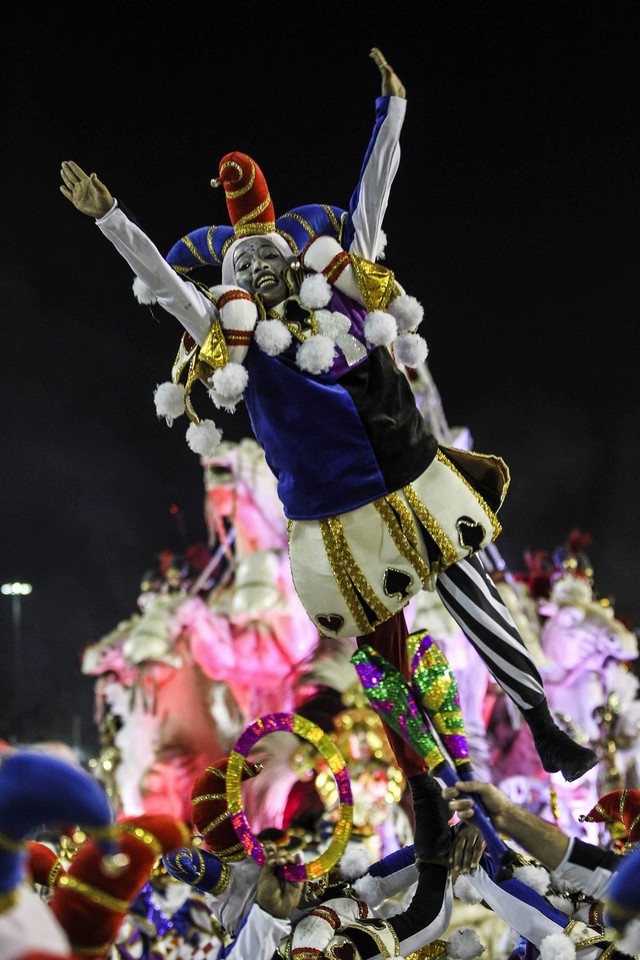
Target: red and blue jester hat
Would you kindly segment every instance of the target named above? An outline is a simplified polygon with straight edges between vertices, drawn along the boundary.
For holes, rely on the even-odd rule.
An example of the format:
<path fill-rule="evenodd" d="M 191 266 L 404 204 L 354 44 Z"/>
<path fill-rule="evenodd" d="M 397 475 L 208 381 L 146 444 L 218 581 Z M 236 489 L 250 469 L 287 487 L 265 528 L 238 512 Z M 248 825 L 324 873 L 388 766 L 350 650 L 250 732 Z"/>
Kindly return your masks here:
<path fill-rule="evenodd" d="M 264 175 L 254 160 L 241 152 L 232 152 L 221 158 L 218 177 L 211 184 L 224 187 L 228 211 L 232 226 L 204 226 L 189 233 L 178 241 L 169 252 L 166 259 L 179 274 L 186 275 L 201 265 L 223 267 L 222 282 L 227 283 L 233 282 L 233 274 L 230 266 L 225 270 L 224 262 L 235 242 L 248 236 L 267 235 L 286 257 L 298 256 L 310 240 L 319 235 L 329 235 L 341 243 L 348 215 L 346 211 L 329 205 L 313 204 L 298 207 L 277 218 Z"/>

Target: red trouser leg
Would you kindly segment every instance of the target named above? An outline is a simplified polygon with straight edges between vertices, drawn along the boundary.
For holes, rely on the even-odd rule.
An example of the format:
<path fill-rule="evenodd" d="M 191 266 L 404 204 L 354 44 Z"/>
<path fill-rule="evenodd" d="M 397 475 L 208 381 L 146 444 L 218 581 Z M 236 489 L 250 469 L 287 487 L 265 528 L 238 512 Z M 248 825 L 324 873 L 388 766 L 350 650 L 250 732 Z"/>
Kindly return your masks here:
<path fill-rule="evenodd" d="M 408 633 L 402 609 L 388 620 L 376 627 L 373 633 L 358 637 L 357 642 L 359 647 L 370 645 L 402 673 L 406 679 L 410 679 L 409 662 L 406 641 Z M 427 771 L 428 767 L 422 757 L 391 728 L 383 721 L 383 725 L 391 748 L 399 767 L 407 778 Z"/>

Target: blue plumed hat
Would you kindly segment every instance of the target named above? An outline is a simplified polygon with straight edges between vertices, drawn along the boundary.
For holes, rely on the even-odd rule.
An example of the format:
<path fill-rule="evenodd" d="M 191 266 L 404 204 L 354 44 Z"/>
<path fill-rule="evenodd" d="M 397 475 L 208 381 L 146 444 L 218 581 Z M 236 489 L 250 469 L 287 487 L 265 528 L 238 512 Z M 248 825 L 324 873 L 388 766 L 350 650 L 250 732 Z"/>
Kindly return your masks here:
<path fill-rule="evenodd" d="M 177 272 L 184 275 L 199 266 L 208 265 L 221 266 L 228 249 L 234 241 L 245 236 L 268 233 L 279 235 L 286 241 L 293 255 L 298 256 L 310 239 L 318 235 L 329 235 L 340 241 L 346 213 L 339 208 L 327 205 L 314 204 L 298 207 L 276 218 L 265 179 L 258 165 L 247 155 L 236 152 L 224 156 L 220 162 L 220 175 L 211 185 L 224 187 L 231 226 L 204 226 L 189 233 L 179 240 L 169 252 L 166 259 Z"/>
<path fill-rule="evenodd" d="M 6 754 L 0 761 L 0 904 L 3 900 L 8 904 L 12 895 L 22 878 L 27 857 L 25 840 L 42 826 L 57 827 L 80 826 L 87 833 L 97 832 L 100 836 L 108 837 L 113 815 L 108 799 L 102 786 L 84 770 L 47 754 L 27 751 Z M 112 843 L 106 839 L 107 850 Z"/>

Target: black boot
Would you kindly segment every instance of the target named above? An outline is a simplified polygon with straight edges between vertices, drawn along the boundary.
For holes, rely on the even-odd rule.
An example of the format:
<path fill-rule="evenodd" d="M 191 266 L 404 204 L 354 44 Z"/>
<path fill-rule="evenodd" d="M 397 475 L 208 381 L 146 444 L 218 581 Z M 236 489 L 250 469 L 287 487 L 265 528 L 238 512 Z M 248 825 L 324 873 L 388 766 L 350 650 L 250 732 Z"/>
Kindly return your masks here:
<path fill-rule="evenodd" d="M 532 709 L 521 711 L 531 731 L 536 749 L 545 770 L 550 773 L 561 771 L 566 781 L 574 781 L 583 775 L 598 762 L 597 755 L 590 748 L 579 745 L 557 726 L 550 713 L 546 699 L 544 699 Z"/>
<path fill-rule="evenodd" d="M 436 780 L 426 772 L 407 779 L 411 791 L 415 823 L 414 832 L 414 845 L 416 866 L 423 864 L 447 860 L 451 849 L 452 837 L 449 821 L 451 815 L 447 803 L 442 797 L 442 788 Z"/>

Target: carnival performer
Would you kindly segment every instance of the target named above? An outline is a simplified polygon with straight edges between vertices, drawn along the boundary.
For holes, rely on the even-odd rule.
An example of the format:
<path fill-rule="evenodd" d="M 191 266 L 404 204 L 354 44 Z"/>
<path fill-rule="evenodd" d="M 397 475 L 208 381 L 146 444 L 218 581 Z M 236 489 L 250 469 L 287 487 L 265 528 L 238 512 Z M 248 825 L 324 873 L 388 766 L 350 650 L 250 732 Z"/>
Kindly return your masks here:
<path fill-rule="evenodd" d="M 349 211 L 314 203 L 276 218 L 265 179 L 256 163 L 244 154 L 232 153 L 221 160 L 218 182 L 224 186 L 232 227 L 202 227 L 181 240 L 165 258 L 126 214 L 94 173 L 89 176 L 74 162 L 63 161 L 61 192 L 81 212 L 92 217 L 158 302 L 181 322 L 187 331 L 174 370 L 174 393 L 155 403 L 168 420 L 186 410 L 193 422 L 186 437 L 201 455 L 220 435 L 212 421 L 199 422 L 188 395 L 195 377 L 205 378 L 216 405 L 231 408 L 243 394 L 255 433 L 278 480 L 279 495 L 290 524 L 290 556 L 295 588 L 313 623 L 328 636 L 361 636 L 407 673 L 403 607 L 420 588 L 435 588 L 500 685 L 518 706 L 529 726 L 545 769 L 576 780 L 598 761 L 593 751 L 575 744 L 555 723 L 549 711 L 540 675 L 477 554 L 501 531 L 496 515 L 508 485 L 508 471 L 502 459 L 441 447 L 425 426 L 401 366 L 415 364 L 425 355 L 417 329 L 423 309 L 398 286 L 391 271 L 375 263 L 389 191 L 399 163 L 399 136 L 406 108 L 405 89 L 378 49 L 371 52 L 383 78 L 375 127 Z M 222 263 L 222 285 L 208 289 L 180 277 L 199 263 Z M 399 763 L 410 778 L 425 771 L 423 760 L 393 734 L 389 735 Z M 188 367 L 187 389 L 176 381 Z"/>

